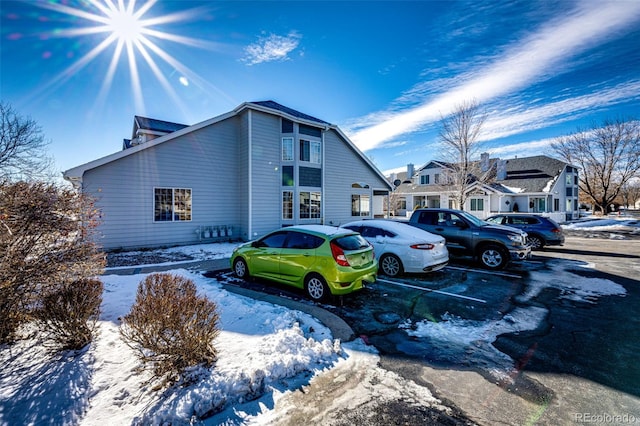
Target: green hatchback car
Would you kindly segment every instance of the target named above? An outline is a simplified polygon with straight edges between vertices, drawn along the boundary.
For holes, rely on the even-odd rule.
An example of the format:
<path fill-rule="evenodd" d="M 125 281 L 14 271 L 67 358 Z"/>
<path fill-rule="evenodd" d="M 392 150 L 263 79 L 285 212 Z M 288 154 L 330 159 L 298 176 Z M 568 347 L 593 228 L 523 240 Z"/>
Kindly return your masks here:
<path fill-rule="evenodd" d="M 308 296 L 315 301 L 325 300 L 331 295 L 343 295 L 361 289 L 365 282 L 375 282 L 378 266 L 372 246 L 359 234 L 347 229 L 322 225 L 300 225 L 287 227 L 272 232 L 257 240 L 240 245 L 233 252 L 231 258 L 231 267 L 236 276 L 243 279 L 250 277 L 259 277 L 304 289 Z"/>

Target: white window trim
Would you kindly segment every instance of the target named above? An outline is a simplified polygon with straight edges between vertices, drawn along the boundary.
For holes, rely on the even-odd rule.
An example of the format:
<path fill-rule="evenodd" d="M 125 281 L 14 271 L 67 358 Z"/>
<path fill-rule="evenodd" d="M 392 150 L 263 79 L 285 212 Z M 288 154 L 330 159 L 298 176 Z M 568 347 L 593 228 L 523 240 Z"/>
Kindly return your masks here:
<path fill-rule="evenodd" d="M 178 187 L 162 187 L 154 187 L 152 195 L 153 199 L 152 204 L 153 208 L 152 212 L 153 222 L 156 223 L 162 223 L 185 222 L 191 222 L 193 219 L 193 192 L 192 188 Z M 156 189 L 171 190 L 171 204 L 172 208 L 171 215 L 171 220 L 156 220 Z M 190 217 L 189 219 L 181 220 L 175 220 L 176 207 L 175 192 L 177 190 L 188 190 L 191 196 L 190 203 L 191 201 Z"/>

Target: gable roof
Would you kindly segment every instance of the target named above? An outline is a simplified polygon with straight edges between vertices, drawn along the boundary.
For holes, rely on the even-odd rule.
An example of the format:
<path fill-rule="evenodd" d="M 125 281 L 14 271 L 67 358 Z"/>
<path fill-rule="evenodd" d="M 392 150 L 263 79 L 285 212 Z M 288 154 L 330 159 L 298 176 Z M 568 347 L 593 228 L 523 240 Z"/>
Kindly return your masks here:
<path fill-rule="evenodd" d="M 163 133 L 171 133 L 175 131 L 180 130 L 188 126 L 188 125 L 170 122 L 156 119 L 139 116 L 135 115 L 134 118 L 134 129 L 133 133 L 134 137 L 137 130 L 140 129 L 155 131 Z"/>
<path fill-rule="evenodd" d="M 491 181 L 483 183 L 476 181 L 470 188 L 480 185 L 489 190 L 506 194 L 531 193 L 549 192 L 566 166 L 570 166 L 569 164 L 551 157 L 543 155 L 518 158 L 506 160 L 490 159 L 488 174 L 492 177 Z M 402 180 L 402 184 L 397 188 L 402 188 L 397 192 L 408 193 L 425 193 L 425 186 L 415 184 L 406 177 L 406 172 L 397 173 L 398 178 Z M 448 168 L 452 163 L 432 160 L 416 171 L 416 175 L 421 171 L 429 168 L 438 167 Z M 500 175 L 499 168 L 504 168 L 505 179 L 496 179 Z M 429 188 L 435 188 L 446 189 L 443 185 L 433 185 Z"/>
<path fill-rule="evenodd" d="M 296 118 L 318 123 L 324 125 L 330 125 L 330 123 L 314 117 L 282 105 L 272 100 L 265 101 L 251 102 L 251 104 L 257 105 L 282 112 Z"/>
<path fill-rule="evenodd" d="M 505 179 L 496 180 L 497 183 L 509 188 L 519 188 L 526 192 L 548 192 L 553 184 L 568 164 L 564 162 L 548 156 L 542 155 L 537 156 L 527 157 L 504 160 L 506 175 Z"/>
<path fill-rule="evenodd" d="M 320 127 L 324 130 L 332 129 L 337 132 L 352 150 L 376 173 L 389 189 L 393 188 L 385 177 L 371 161 L 368 157 L 364 155 L 338 127 L 325 121 L 284 106 L 272 100 L 266 101 L 246 102 L 238 106 L 232 111 L 190 126 L 136 116 L 136 123 L 143 123 L 151 128 L 152 126 L 175 130 L 143 144 L 136 145 L 67 170 L 63 172 L 63 177 L 72 182 L 79 182 L 86 171 L 93 169 L 146 149 L 150 148 L 224 120 L 239 114 L 246 109 L 250 109 L 280 116 L 299 123 Z"/>

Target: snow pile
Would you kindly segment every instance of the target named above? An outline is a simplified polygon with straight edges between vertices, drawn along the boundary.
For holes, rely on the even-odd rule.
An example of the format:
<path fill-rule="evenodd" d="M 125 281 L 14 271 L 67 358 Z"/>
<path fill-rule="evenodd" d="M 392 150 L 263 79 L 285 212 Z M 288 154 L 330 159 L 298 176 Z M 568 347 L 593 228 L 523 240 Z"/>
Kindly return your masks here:
<path fill-rule="evenodd" d="M 236 421 L 238 416 L 248 416 L 236 408 L 249 401 L 264 399 L 272 401 L 268 406 L 273 407 L 273 390 L 288 391 L 307 383 L 313 375 L 331 367 L 346 356 L 339 341 L 333 340 L 329 329 L 307 314 L 228 293 L 217 281 L 185 270 L 171 271 L 192 279 L 200 292 L 218 304 L 221 332 L 215 343 L 220 356 L 214 368 L 194 371 L 198 378 L 197 384 L 187 387 L 175 386 L 163 391 L 154 388 L 149 375 L 119 335 L 119 318 L 127 313 L 135 299 L 137 285 L 147 275 L 103 276 L 105 290 L 98 336 L 85 352 L 77 354 L 56 354 L 47 352 L 35 336 L 0 351 L 0 361 L 4 365 L 0 375 L 0 424 L 37 424 L 45 422 L 54 422 L 94 425 L 105 424 L 188 424 L 192 419 L 213 416 L 213 423 Z M 237 406 L 232 412 L 224 410 L 231 406 Z"/>
<path fill-rule="evenodd" d="M 622 218 L 618 219 L 606 218 L 595 219 L 591 218 L 580 221 L 562 224 L 562 228 L 566 230 L 581 231 L 600 231 L 617 232 L 640 233 L 640 221 L 636 219 Z"/>

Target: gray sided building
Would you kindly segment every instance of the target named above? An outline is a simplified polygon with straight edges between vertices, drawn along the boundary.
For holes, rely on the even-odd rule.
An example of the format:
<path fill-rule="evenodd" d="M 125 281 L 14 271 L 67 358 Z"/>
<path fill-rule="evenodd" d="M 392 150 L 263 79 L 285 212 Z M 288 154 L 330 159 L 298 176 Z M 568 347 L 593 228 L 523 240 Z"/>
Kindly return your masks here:
<path fill-rule="evenodd" d="M 354 219 L 380 216 L 384 202 L 392 188 L 383 175 L 337 126 L 271 101 L 244 103 L 230 112 L 190 126 L 135 116 L 132 138 L 124 141 L 123 150 L 65 171 L 63 176 L 85 194 L 93 196 L 101 213 L 100 242 L 106 250 L 179 245 L 222 240 L 250 240 L 283 226 L 298 224 L 315 224 L 338 225 Z"/>

